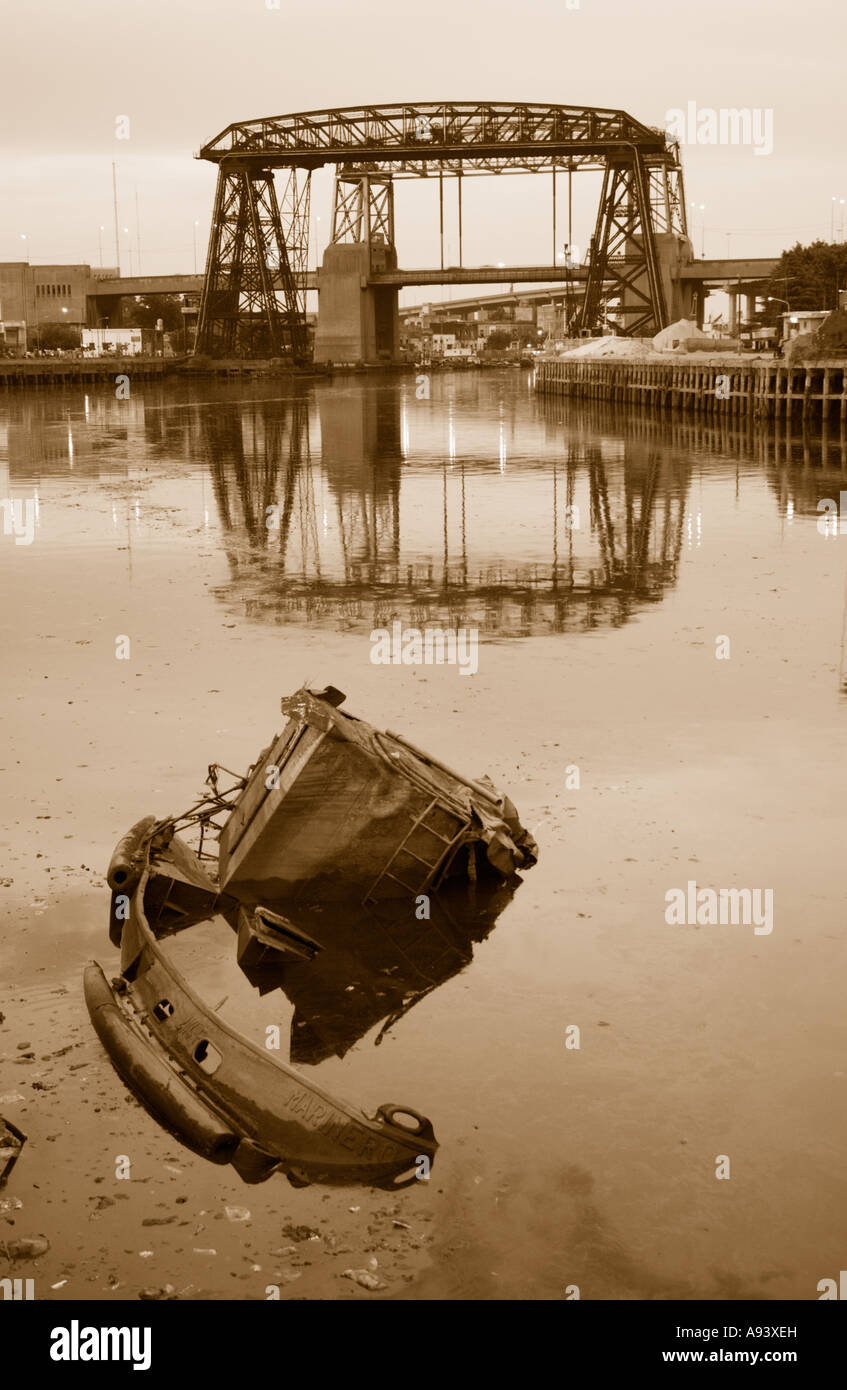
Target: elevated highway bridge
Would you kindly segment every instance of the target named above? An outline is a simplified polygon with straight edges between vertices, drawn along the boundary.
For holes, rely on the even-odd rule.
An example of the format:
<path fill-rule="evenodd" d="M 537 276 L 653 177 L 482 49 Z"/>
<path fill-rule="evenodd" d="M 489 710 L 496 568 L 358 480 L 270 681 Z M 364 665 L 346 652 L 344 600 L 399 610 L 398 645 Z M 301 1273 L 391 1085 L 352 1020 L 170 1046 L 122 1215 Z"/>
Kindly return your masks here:
<path fill-rule="evenodd" d="M 393 289 L 450 285 L 530 285 L 539 287 L 522 291 L 521 298 L 540 303 L 563 298 L 569 286 L 574 286 L 581 298 L 591 273 L 588 266 L 570 267 L 546 265 L 520 266 L 490 266 L 371 270 L 360 284 L 360 288 L 387 286 Z M 725 290 L 731 297 L 731 317 L 737 317 L 739 296 L 763 294 L 779 263 L 773 258 L 732 258 L 693 261 L 679 269 L 680 282 L 696 288 L 701 305 L 708 291 Z M 160 276 L 119 276 L 92 279 L 86 292 L 92 304 L 91 322 L 97 321 L 97 316 L 113 316 L 118 299 L 125 297 L 183 294 L 200 300 L 206 277 L 201 274 L 173 274 Z M 452 313 L 467 313 L 479 308 L 510 304 L 517 297 L 513 288 L 493 294 L 443 301 L 444 308 Z M 299 271 L 294 278 L 298 291 L 320 289 L 320 272 Z M 270 269 L 270 279 L 276 293 L 284 292 L 284 278 L 278 270 Z M 401 320 L 415 314 L 420 306 L 405 306 L 397 311 Z"/>

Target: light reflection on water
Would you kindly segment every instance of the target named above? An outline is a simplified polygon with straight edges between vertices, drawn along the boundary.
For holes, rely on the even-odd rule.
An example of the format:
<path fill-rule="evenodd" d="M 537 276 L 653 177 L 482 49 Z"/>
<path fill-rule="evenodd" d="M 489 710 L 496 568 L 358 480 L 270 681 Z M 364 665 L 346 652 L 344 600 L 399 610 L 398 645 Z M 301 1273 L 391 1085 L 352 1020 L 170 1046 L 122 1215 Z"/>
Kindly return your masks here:
<path fill-rule="evenodd" d="M 756 428 L 752 422 L 692 417 L 667 418 L 536 398 L 526 372 L 433 375 L 430 400 L 418 400 L 412 376 L 341 380 L 316 387 L 173 382 L 137 389 L 129 401 L 79 392 L 8 394 L 0 403 L 0 495 L 34 498 L 39 527 L 43 495 L 70 481 L 104 524 L 64 529 L 56 517 L 52 537 L 76 545 L 143 542 L 145 520 L 169 521 L 182 538 L 216 539 L 226 556 L 229 578 L 215 592 L 231 611 L 256 619 L 366 632 L 399 619 L 411 625 L 476 626 L 482 639 L 620 626 L 676 587 L 682 553 L 703 546 L 704 528 L 720 526 L 728 504 L 744 507 L 742 479 L 766 482 L 771 539 L 800 518 L 817 517 L 821 497 L 837 497 L 847 475 L 847 443 L 841 438 Z"/>

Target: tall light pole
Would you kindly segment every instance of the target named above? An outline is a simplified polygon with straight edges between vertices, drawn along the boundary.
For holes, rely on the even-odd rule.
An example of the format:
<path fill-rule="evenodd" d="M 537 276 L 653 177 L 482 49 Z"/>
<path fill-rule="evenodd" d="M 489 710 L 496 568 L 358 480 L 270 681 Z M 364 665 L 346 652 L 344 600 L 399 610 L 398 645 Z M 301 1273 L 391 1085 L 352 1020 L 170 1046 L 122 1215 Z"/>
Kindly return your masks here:
<path fill-rule="evenodd" d="M 195 219 L 193 223 L 193 251 L 194 273 L 197 274 L 197 228 L 199 224 L 198 220 Z"/>
<path fill-rule="evenodd" d="M 786 312 L 790 314 L 790 304 L 788 300 L 780 297 L 771 296 L 767 296 L 766 303 L 776 302 L 785 304 Z"/>
<path fill-rule="evenodd" d="M 100 269 L 103 267 L 102 234 L 106 228 L 100 224 L 98 232 L 98 240 L 99 262 Z"/>
<path fill-rule="evenodd" d="M 116 164 L 113 160 L 112 165 L 113 187 L 114 231 L 116 266 L 120 276 L 120 257 L 119 234 L 117 193 L 116 172 Z"/>
<path fill-rule="evenodd" d="M 27 264 L 29 264 L 29 250 L 27 234 L 21 233 L 20 237 L 25 243 L 25 259 Z"/>
<path fill-rule="evenodd" d="M 690 206 L 692 212 L 691 223 L 691 236 L 692 244 L 696 244 L 696 214 L 698 207 L 701 214 L 701 258 L 704 258 L 705 221 L 703 214 L 705 210 L 705 204 L 697 205 L 695 201 L 691 199 Z"/>
<path fill-rule="evenodd" d="M 133 265 L 132 242 L 129 228 L 126 225 L 123 229 L 128 239 L 129 261 L 129 270 L 131 276 L 133 273 Z"/>

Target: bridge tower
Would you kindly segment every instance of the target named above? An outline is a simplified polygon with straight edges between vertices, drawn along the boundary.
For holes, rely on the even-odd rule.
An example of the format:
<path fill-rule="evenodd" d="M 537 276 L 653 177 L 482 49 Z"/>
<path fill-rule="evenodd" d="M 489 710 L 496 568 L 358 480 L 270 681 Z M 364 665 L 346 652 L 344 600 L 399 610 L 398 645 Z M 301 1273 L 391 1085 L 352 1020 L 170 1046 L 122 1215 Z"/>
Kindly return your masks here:
<path fill-rule="evenodd" d="M 610 155 L 606 162 L 595 231 L 591 245 L 589 276 L 579 322 L 580 329 L 597 329 L 607 316 L 603 306 L 613 315 L 620 332 L 626 336 L 652 336 L 665 326 L 693 313 L 693 290 L 679 279 L 679 268 L 693 260 L 693 249 L 688 238 L 682 168 L 677 145 L 660 157 L 645 155 L 636 146 L 626 155 Z"/>
<path fill-rule="evenodd" d="M 341 166 L 336 174 L 331 238 L 317 275 L 320 307 L 315 337 L 314 358 L 316 362 L 372 362 L 397 358 L 400 338 L 398 288 L 368 284 L 370 273 L 397 269 L 397 256 L 394 239 L 394 192 L 391 174 L 371 171 L 360 166 Z"/>
<path fill-rule="evenodd" d="M 298 186 L 296 169 L 290 168 L 283 203 L 285 218 L 281 216 L 272 170 L 233 160 L 220 163 L 195 352 L 216 358 L 289 356 L 296 362 L 306 360 L 305 276 L 308 244 L 309 174 L 302 175 Z"/>

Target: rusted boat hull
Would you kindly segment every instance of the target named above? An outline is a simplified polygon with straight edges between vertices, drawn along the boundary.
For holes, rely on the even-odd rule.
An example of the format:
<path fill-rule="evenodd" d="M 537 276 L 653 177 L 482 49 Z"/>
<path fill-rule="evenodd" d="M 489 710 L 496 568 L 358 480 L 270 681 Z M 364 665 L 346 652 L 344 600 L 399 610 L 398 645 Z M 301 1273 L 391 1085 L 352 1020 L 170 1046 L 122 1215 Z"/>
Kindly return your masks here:
<path fill-rule="evenodd" d="M 130 913 L 121 933 L 121 977 L 111 987 L 95 963 L 86 970 L 85 994 L 92 1021 L 117 1070 L 154 1116 L 191 1148 L 214 1161 L 230 1163 L 247 1183 L 261 1181 L 279 1169 L 296 1184 L 313 1182 L 400 1187 L 429 1172 L 437 1146 L 430 1121 L 405 1105 L 381 1105 L 372 1118 L 339 1100 L 238 1033 L 199 999 L 162 951 L 147 919 L 144 899 L 151 872 L 145 866 L 130 897 Z"/>

